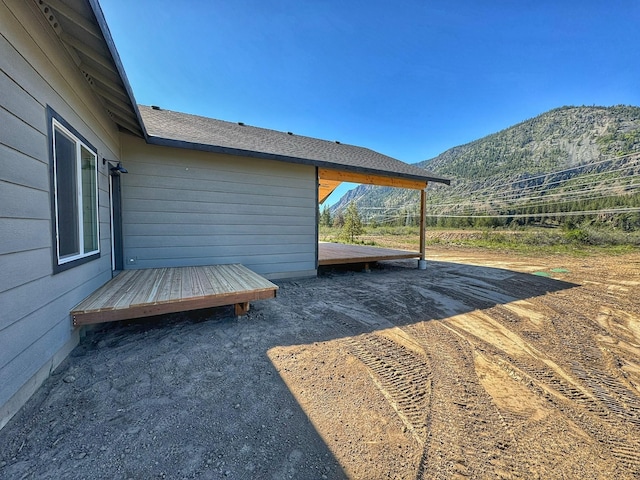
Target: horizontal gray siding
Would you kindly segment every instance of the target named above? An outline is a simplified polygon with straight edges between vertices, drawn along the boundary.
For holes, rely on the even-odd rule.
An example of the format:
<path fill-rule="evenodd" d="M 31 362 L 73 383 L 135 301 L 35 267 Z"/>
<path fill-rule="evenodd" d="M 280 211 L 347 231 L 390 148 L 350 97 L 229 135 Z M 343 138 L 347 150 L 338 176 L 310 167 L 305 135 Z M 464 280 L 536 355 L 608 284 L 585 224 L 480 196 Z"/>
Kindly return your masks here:
<path fill-rule="evenodd" d="M 42 162 L 41 160 L 29 157 L 5 145 L 10 142 L 6 141 L 2 138 L 0 145 L 0 174 L 4 182 L 13 184 L 26 186 L 44 191 L 48 191 L 49 187 L 48 176 L 48 163 Z M 21 168 L 15 168 L 17 164 Z"/>
<path fill-rule="evenodd" d="M 242 263 L 256 272 L 271 278 L 296 277 L 315 273 L 316 251 L 316 176 L 314 167 L 271 161 L 148 145 L 136 138 L 128 137 L 123 142 L 123 158 L 129 173 L 123 176 L 123 223 L 126 268 L 142 268 L 230 263 Z"/>
<path fill-rule="evenodd" d="M 0 381 L 4 385 L 12 385 L 16 378 L 28 378 L 21 386 L 29 380 L 42 366 L 47 364 L 52 357 L 72 338 L 73 334 L 69 329 L 67 318 L 57 319 L 57 322 L 48 317 L 47 324 L 53 326 L 42 335 L 38 337 L 30 344 L 30 348 L 21 350 L 18 356 L 14 358 L 0 369 Z M 39 356 L 33 355 L 33 351 L 39 352 Z M 5 401 L 10 401 L 10 397 Z"/>
<path fill-rule="evenodd" d="M 56 275 L 52 274 L 52 225 L 50 199 L 49 154 L 46 107 L 50 106 L 97 148 L 99 157 L 118 158 L 120 143 L 118 130 L 89 88 L 88 84 L 46 23 L 34 2 L 0 0 L 0 273 L 0 392 L 0 428 L 26 398 L 17 402 L 21 391 L 33 391 L 33 378 L 41 380 L 43 367 L 51 368 L 58 352 L 65 352 L 79 337 L 72 327 L 69 312 L 79 302 L 111 278 L 110 237 L 107 180 L 107 167 L 100 166 L 99 185 L 101 258 Z"/>
<path fill-rule="evenodd" d="M 46 248 L 51 249 L 50 220 L 19 219 L 0 216 L 0 220 L 2 227 L 0 230 L 0 255 L 10 253 Z M 0 179 L 0 185 L 4 186 L 3 182 Z"/>
<path fill-rule="evenodd" d="M 49 219 L 51 215 L 44 215 L 50 207 L 49 192 L 34 188 L 15 184 L 7 182 L 3 182 L 3 187 L 0 191 L 0 204 L 4 204 L 3 213 L 5 217 L 11 218 L 34 219 Z"/>

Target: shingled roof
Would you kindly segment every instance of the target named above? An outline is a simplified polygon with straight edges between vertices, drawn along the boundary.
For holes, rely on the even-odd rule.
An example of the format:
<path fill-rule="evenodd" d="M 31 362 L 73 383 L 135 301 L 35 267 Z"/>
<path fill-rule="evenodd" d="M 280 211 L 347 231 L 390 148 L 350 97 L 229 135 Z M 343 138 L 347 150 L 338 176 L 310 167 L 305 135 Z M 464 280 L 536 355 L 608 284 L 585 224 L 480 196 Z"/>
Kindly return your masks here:
<path fill-rule="evenodd" d="M 384 176 L 436 182 L 450 184 L 449 180 L 422 169 L 366 148 L 293 134 L 198 116 L 151 107 L 138 105 L 147 134 L 147 141 L 151 144 L 276 160 L 294 163 L 307 164 L 329 169 L 335 169 Z"/>

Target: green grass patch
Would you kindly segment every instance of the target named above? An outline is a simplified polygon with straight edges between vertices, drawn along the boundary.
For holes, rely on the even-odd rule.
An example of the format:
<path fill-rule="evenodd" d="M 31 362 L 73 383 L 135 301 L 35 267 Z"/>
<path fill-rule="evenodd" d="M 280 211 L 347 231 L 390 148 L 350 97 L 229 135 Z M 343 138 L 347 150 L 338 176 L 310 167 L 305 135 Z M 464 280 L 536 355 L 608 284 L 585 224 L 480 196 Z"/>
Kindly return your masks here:
<path fill-rule="evenodd" d="M 570 229 L 529 227 L 515 230 L 509 229 L 460 230 L 442 229 L 428 229 L 426 233 L 426 246 L 453 246 L 488 249 L 523 254 L 565 254 L 578 257 L 601 253 L 612 255 L 630 253 L 640 248 L 640 232 L 625 232 L 620 230 L 601 228 L 588 228 Z M 419 228 L 408 226 L 395 227 L 384 226 L 380 227 L 365 227 L 364 233 L 357 238 L 355 243 L 359 244 L 409 250 L 417 250 L 419 246 Z M 344 242 L 340 237 L 340 229 L 320 226 L 319 235 L 321 241 Z"/>

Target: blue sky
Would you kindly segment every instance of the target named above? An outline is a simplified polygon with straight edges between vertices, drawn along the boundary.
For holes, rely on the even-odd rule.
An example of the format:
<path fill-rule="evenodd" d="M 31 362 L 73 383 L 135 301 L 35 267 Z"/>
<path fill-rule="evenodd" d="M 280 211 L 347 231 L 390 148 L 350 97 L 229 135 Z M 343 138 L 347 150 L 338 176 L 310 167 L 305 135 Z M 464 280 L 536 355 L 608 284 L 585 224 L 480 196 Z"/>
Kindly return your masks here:
<path fill-rule="evenodd" d="M 554 108 L 566 105 L 640 105 L 640 1 L 636 0 L 421 0 L 390 1 L 379 0 L 99 0 L 138 103 L 273 129 L 364 146 L 409 163 L 427 160 L 452 147 L 477 139 Z M 328 201 L 335 202 L 346 188 L 340 188 Z"/>

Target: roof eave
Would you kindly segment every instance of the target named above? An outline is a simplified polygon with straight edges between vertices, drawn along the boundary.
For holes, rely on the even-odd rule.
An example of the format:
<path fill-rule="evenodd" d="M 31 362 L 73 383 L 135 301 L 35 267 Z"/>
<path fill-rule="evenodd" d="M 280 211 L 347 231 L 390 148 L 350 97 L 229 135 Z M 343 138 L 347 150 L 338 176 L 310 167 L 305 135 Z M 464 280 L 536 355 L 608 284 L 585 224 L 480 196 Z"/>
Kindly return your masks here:
<path fill-rule="evenodd" d="M 320 167 L 330 169 L 347 171 L 382 176 L 392 178 L 398 178 L 421 181 L 441 183 L 449 185 L 451 180 L 429 175 L 415 175 L 397 172 L 391 172 L 384 170 L 340 164 L 340 165 L 333 162 L 297 157 L 288 156 L 269 153 L 199 143 L 154 136 L 147 136 L 146 140 L 149 144 L 153 145 L 226 154 L 230 155 L 264 159 Z"/>
<path fill-rule="evenodd" d="M 118 73 L 126 94 L 131 104 L 130 106 L 141 132 L 146 141 L 149 136 L 143 121 L 139 110 L 130 84 L 110 31 L 103 12 L 98 0 L 88 0 L 106 44 L 108 50 L 111 55 L 114 65 Z"/>

